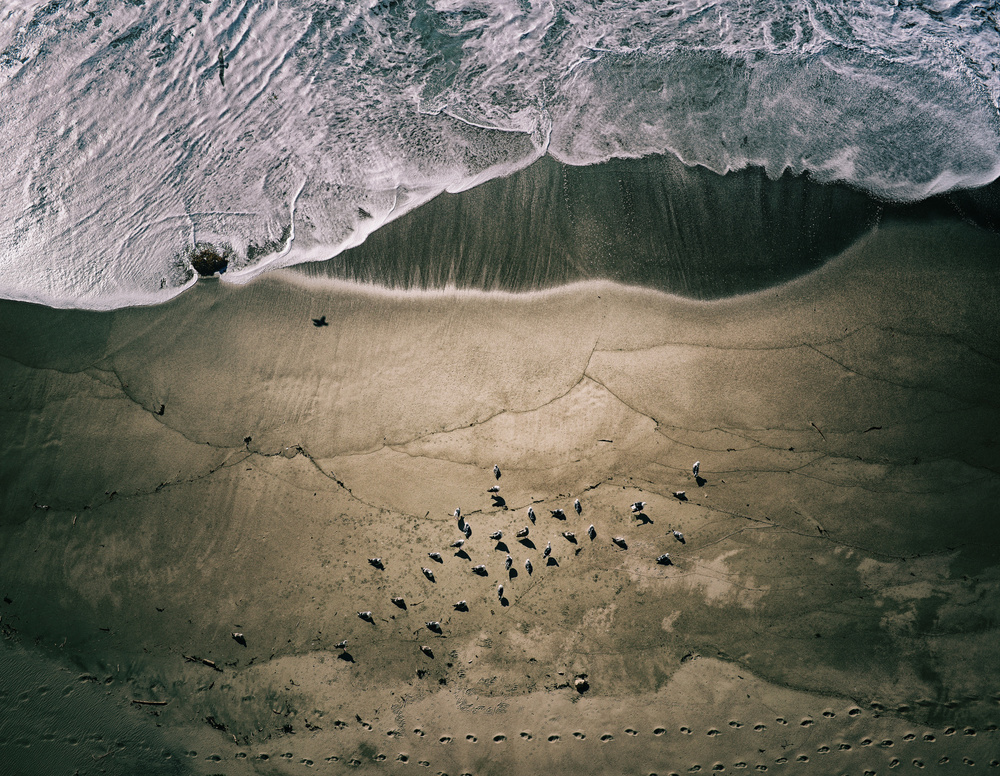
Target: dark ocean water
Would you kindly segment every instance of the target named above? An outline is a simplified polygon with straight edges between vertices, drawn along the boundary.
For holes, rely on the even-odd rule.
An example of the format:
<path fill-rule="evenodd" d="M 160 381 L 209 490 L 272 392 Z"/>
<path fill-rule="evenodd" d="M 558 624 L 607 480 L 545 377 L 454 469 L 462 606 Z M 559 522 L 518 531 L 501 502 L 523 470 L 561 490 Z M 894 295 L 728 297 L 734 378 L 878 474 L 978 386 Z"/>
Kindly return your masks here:
<path fill-rule="evenodd" d="M 738 277 L 756 275 L 761 253 L 772 251 L 775 279 L 796 274 L 843 242 L 841 235 L 820 249 L 823 234 L 862 230 L 872 206 L 850 192 L 814 192 L 792 176 L 843 184 L 884 201 L 909 202 L 990 183 L 1000 173 L 1000 15 L 992 2 L 744 2 L 449 0 L 219 2 L 15 0 L 0 11 L 0 185 L 0 296 L 60 306 L 107 308 L 166 300 L 194 281 L 193 254 L 211 251 L 228 261 L 228 278 L 248 278 L 266 268 L 339 257 L 340 276 L 388 285 L 456 283 L 487 288 L 547 287 L 575 277 L 599 276 L 652 285 L 710 295 L 761 284 Z M 385 237 L 362 253 L 343 253 L 435 196 L 497 181 L 545 156 L 581 169 L 614 160 L 664 156 L 687 164 L 648 162 L 622 188 L 622 204 L 585 193 L 560 205 L 546 188 L 503 231 L 553 229 L 551 250 L 532 238 L 514 235 L 532 253 L 428 264 L 386 254 Z M 454 252 L 455 238 L 423 226 L 419 251 Z M 741 260 L 726 243 L 744 218 L 755 248 Z M 704 272 L 734 276 L 711 289 L 674 275 Z M 693 250 L 698 268 L 677 268 L 673 255 Z M 564 173 L 569 188 L 590 180 L 583 169 Z M 758 229 L 800 231 L 756 243 Z M 511 191 L 524 183 L 496 183 L 493 190 Z M 551 161 L 533 179 L 555 175 Z M 731 221 L 714 234 L 719 212 Z M 722 254 L 706 265 L 704 249 Z"/>

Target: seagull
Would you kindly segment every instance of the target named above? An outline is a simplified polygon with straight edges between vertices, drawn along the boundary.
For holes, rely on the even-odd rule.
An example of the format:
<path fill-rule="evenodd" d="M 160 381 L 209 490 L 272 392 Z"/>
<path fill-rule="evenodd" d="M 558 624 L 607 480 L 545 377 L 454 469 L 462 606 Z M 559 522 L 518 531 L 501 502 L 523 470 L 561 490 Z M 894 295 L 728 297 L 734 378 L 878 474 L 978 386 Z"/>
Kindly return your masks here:
<path fill-rule="evenodd" d="M 682 491 L 677 491 L 672 493 L 678 500 L 685 501 L 687 500 L 686 491 L 680 490 Z"/>
<path fill-rule="evenodd" d="M 330 325 L 326 320 L 326 316 L 324 315 L 319 318 L 312 319 L 313 324 L 317 327 L 322 327 Z"/>
<path fill-rule="evenodd" d="M 625 538 L 619 536 L 612 539 L 613 543 L 619 546 L 626 549 L 627 545 Z"/>
<path fill-rule="evenodd" d="M 631 506 L 631 512 L 636 513 L 641 512 L 647 503 L 642 501 L 636 501 Z"/>
<path fill-rule="evenodd" d="M 461 539 L 452 543 L 450 546 L 456 548 L 461 548 L 465 542 L 465 539 Z"/>
<path fill-rule="evenodd" d="M 405 601 L 403 597 L 394 597 L 390 599 L 393 604 L 402 608 L 406 608 Z"/>
<path fill-rule="evenodd" d="M 346 650 L 348 641 L 346 639 L 341 641 L 335 645 L 335 649 L 337 649 Z"/>
<path fill-rule="evenodd" d="M 673 565 L 670 557 L 669 553 L 665 553 L 661 555 L 656 559 L 658 564 L 663 565 Z"/>
<path fill-rule="evenodd" d="M 590 540 L 594 540 L 596 537 L 596 531 L 595 527 L 592 523 L 587 530 L 587 534 Z"/>
<path fill-rule="evenodd" d="M 423 645 L 419 647 L 423 653 L 429 657 L 434 658 L 433 652 L 429 646 Z"/>
<path fill-rule="evenodd" d="M 466 537 L 467 538 L 471 537 L 472 530 L 470 524 L 466 522 L 462 530 Z"/>
<path fill-rule="evenodd" d="M 498 541 L 502 539 L 502 530 L 498 530 L 490 534 L 490 538 Z"/>
<path fill-rule="evenodd" d="M 526 559 L 524 565 L 527 572 L 530 576 L 532 574 L 533 568 L 532 564 L 530 560 L 531 559 Z"/>
<path fill-rule="evenodd" d="M 482 576 L 487 576 L 488 574 L 487 570 L 485 565 L 477 565 L 472 568 L 473 573 Z"/>
<path fill-rule="evenodd" d="M 550 510 L 552 517 L 562 520 L 566 519 L 564 511 L 561 509 L 557 509 L 555 510 Z"/>
<path fill-rule="evenodd" d="M 675 538 L 681 543 L 685 543 L 685 539 L 683 533 L 677 530 L 673 530 L 672 533 Z"/>
<path fill-rule="evenodd" d="M 509 570 L 511 567 L 513 562 L 512 558 L 509 553 L 506 555 L 505 564 L 505 570 Z"/>
<path fill-rule="evenodd" d="M 698 477 L 700 469 L 700 461 L 696 461 L 693 465 L 692 469 L 694 477 Z"/>
<path fill-rule="evenodd" d="M 234 640 L 241 645 L 245 647 L 247 646 L 246 640 L 242 632 L 232 632 L 231 635 Z"/>
<path fill-rule="evenodd" d="M 457 519 L 461 520 L 461 508 L 456 508 L 453 513 L 453 516 Z"/>
<path fill-rule="evenodd" d="M 574 504 L 574 508 L 578 515 L 582 513 L 582 508 L 579 499 L 575 499 Z"/>
<path fill-rule="evenodd" d="M 498 493 L 500 489 L 498 485 L 494 485 L 487 490 L 488 493 Z"/>
<path fill-rule="evenodd" d="M 373 558 L 368 558 L 369 564 L 378 569 L 385 569 L 381 557 L 375 557 Z"/>
<path fill-rule="evenodd" d="M 426 578 L 431 581 L 435 582 L 433 571 L 431 569 L 422 567 L 422 571 Z"/>
<path fill-rule="evenodd" d="M 359 618 L 368 622 L 373 623 L 373 613 L 370 611 L 359 611 L 357 614 Z"/>
<path fill-rule="evenodd" d="M 468 611 L 468 606 L 466 601 L 462 600 L 453 605 L 453 608 L 458 611 Z"/>
<path fill-rule="evenodd" d="M 431 559 L 439 563 L 443 563 L 442 557 L 440 553 L 436 552 L 431 552 L 427 554 Z"/>
<path fill-rule="evenodd" d="M 523 538 L 529 535 L 529 527 L 524 527 L 516 532 L 516 538 Z"/>
<path fill-rule="evenodd" d="M 498 466 L 499 465 L 494 465 L 493 470 L 496 479 L 499 480 L 501 476 L 501 472 Z"/>
<path fill-rule="evenodd" d="M 532 524 L 534 524 L 536 520 L 535 513 L 532 507 L 529 507 L 527 511 L 527 515 Z"/>
<path fill-rule="evenodd" d="M 426 627 L 433 632 L 437 633 L 441 633 L 441 626 L 440 622 L 436 621 L 425 622 Z"/>
<path fill-rule="evenodd" d="M 543 558 L 546 558 L 550 556 L 552 550 L 551 547 L 551 542 L 548 542 L 544 551 L 543 552 Z"/>
<path fill-rule="evenodd" d="M 502 600 L 504 596 L 504 587 L 502 584 L 498 584 L 497 589 L 498 598 Z"/>
<path fill-rule="evenodd" d="M 576 538 L 575 533 L 566 531 L 568 532 L 562 532 L 562 535 L 569 541 L 576 544 Z"/>

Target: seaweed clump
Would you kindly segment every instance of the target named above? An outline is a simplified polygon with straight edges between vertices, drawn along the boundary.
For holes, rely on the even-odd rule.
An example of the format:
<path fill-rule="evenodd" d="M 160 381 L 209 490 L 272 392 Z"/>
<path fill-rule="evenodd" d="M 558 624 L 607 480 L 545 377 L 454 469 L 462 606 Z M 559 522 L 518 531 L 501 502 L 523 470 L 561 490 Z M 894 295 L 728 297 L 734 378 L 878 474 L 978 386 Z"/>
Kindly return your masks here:
<path fill-rule="evenodd" d="M 229 264 L 232 253 L 231 249 L 224 247 L 221 251 L 209 244 L 196 244 L 189 258 L 190 264 L 199 276 L 206 277 L 225 272 Z"/>

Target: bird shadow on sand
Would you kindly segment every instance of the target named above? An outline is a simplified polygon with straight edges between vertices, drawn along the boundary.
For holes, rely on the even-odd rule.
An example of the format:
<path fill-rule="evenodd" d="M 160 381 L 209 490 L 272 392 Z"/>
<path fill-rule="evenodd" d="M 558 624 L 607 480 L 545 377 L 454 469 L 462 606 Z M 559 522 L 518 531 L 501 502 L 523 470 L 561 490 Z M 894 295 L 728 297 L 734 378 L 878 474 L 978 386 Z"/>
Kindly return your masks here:
<path fill-rule="evenodd" d="M 654 521 L 643 512 L 635 513 L 636 518 L 642 526 L 643 525 L 652 524 Z"/>

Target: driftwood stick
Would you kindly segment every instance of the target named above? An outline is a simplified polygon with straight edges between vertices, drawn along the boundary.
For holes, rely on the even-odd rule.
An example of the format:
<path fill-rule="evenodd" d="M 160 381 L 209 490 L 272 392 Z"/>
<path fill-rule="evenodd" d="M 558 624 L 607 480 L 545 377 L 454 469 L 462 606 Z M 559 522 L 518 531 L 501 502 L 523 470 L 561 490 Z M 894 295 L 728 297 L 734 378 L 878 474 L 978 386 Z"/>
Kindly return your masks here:
<path fill-rule="evenodd" d="M 157 706 L 162 706 L 167 705 L 168 701 L 156 701 L 150 700 L 132 699 L 132 703 L 140 705 Z"/>

